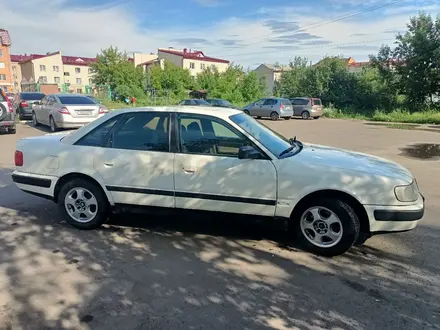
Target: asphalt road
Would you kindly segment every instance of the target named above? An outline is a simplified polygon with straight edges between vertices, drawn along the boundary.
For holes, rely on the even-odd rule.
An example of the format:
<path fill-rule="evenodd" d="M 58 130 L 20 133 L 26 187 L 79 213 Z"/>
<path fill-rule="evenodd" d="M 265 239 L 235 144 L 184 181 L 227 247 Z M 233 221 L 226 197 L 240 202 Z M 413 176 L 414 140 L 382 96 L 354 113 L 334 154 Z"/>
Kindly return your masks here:
<path fill-rule="evenodd" d="M 351 149 L 388 158 L 399 162 L 413 171 L 427 200 L 426 217 L 416 230 L 406 233 L 378 236 L 342 256 L 330 259 L 314 256 L 289 245 L 284 234 L 223 217 L 194 219 L 124 215 L 112 220 L 112 224 L 95 231 L 79 231 L 60 221 L 55 203 L 20 192 L 10 180 L 16 140 L 21 137 L 32 136 L 46 133 L 26 125 L 18 125 L 17 135 L 0 135 L 0 329 L 321 329 L 440 329 L 440 157 L 428 157 L 438 152 L 438 147 L 418 144 L 440 144 L 440 133 L 386 128 L 366 125 L 361 122 L 320 119 L 307 121 L 295 120 L 266 123 L 288 137 L 296 135 L 299 140 Z"/>

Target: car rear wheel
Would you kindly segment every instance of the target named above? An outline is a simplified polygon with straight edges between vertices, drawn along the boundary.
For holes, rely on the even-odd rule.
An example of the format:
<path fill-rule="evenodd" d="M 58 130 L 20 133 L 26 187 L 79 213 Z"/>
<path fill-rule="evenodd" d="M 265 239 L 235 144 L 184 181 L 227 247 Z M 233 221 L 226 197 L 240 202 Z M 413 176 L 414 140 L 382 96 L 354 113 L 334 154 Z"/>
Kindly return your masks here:
<path fill-rule="evenodd" d="M 50 128 L 52 132 L 54 132 L 58 131 L 58 128 L 52 116 L 50 118 Z"/>
<path fill-rule="evenodd" d="M 247 110 L 242 111 L 247 115 L 250 115 L 249 111 Z"/>
<path fill-rule="evenodd" d="M 271 120 L 276 121 L 279 119 L 279 114 L 276 112 L 272 112 L 270 115 Z"/>
<path fill-rule="evenodd" d="M 68 223 L 77 228 L 82 229 L 94 229 L 99 227 L 108 219 L 108 203 L 105 195 L 100 187 L 90 181 L 83 179 L 73 179 L 65 184 L 61 189 L 58 198 L 58 204 L 60 211 Z"/>
<path fill-rule="evenodd" d="M 0 120 L 4 119 L 6 116 L 8 111 L 7 111 L 6 107 L 2 104 L 0 102 Z"/>
<path fill-rule="evenodd" d="M 8 128 L 8 133 L 11 134 L 16 134 L 16 128 L 15 127 L 13 128 Z"/>
<path fill-rule="evenodd" d="M 302 119 L 306 120 L 310 118 L 310 115 L 308 111 L 303 111 L 301 115 Z"/>
<path fill-rule="evenodd" d="M 313 119 L 317 120 L 321 117 L 318 116 L 314 116 L 316 117 L 313 117 Z"/>
<path fill-rule="evenodd" d="M 335 198 L 322 198 L 317 200 L 308 202 L 297 209 L 292 217 L 291 229 L 298 238 L 300 243 L 308 250 L 319 255 L 330 256 L 336 256 L 344 253 L 353 246 L 358 239 L 360 231 L 360 223 L 358 218 L 352 207 L 342 200 Z"/>

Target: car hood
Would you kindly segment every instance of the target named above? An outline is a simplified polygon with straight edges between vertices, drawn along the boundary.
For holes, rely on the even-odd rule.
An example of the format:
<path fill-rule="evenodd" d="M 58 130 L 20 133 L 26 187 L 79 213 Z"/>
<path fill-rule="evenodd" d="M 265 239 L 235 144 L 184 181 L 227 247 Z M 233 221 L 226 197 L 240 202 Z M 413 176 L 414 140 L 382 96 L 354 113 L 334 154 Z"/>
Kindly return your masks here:
<path fill-rule="evenodd" d="M 409 170 L 394 162 L 381 158 L 361 153 L 314 144 L 307 144 L 305 143 L 302 151 L 296 156 L 302 161 L 307 163 L 321 166 L 345 169 L 349 170 L 394 178 L 403 180 L 409 183 L 413 182 L 413 176 Z"/>

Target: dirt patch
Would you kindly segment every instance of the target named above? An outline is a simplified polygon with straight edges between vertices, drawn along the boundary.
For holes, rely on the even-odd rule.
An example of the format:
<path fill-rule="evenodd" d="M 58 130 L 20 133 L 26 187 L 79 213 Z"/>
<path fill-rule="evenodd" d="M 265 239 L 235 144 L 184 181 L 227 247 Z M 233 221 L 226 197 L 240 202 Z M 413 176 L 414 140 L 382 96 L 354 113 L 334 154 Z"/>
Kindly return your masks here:
<path fill-rule="evenodd" d="M 416 144 L 405 147 L 400 149 L 402 151 L 401 155 L 412 158 L 415 158 L 425 160 L 433 160 L 440 159 L 440 144 L 435 144 L 419 143 L 421 144 Z"/>

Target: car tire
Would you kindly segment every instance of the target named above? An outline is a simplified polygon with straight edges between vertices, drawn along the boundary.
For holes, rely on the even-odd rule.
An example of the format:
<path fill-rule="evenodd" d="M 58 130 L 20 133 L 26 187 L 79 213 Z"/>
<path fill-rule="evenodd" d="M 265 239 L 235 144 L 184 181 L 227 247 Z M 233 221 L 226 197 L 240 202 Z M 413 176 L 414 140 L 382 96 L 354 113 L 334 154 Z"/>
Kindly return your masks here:
<path fill-rule="evenodd" d="M 35 112 L 32 112 L 32 120 L 33 124 L 35 127 L 40 125 L 39 124 L 39 123 L 36 116 Z"/>
<path fill-rule="evenodd" d="M 366 233 L 363 233 L 361 232 L 358 237 L 358 238 L 354 244 L 354 246 L 360 246 L 364 244 L 370 237 L 371 239 L 371 235 Z"/>
<path fill-rule="evenodd" d="M 58 207 L 64 218 L 67 222 L 78 229 L 89 230 L 99 228 L 108 218 L 108 210 L 109 210 L 107 198 L 101 188 L 94 183 L 84 179 L 78 178 L 67 182 L 67 183 L 62 186 L 58 196 Z"/>
<path fill-rule="evenodd" d="M 303 111 L 301 114 L 302 119 L 307 120 L 310 118 L 310 113 L 307 111 Z"/>
<path fill-rule="evenodd" d="M 273 111 L 270 115 L 270 117 L 272 121 L 276 121 L 279 120 L 279 115 L 278 113 L 274 111 L 274 113 Z"/>
<path fill-rule="evenodd" d="M 58 130 L 58 128 L 55 121 L 54 120 L 52 116 L 50 116 L 49 120 L 50 128 L 51 132 L 57 132 Z"/>
<path fill-rule="evenodd" d="M 258 119 L 259 119 L 263 118 L 260 116 L 255 117 Z"/>
<path fill-rule="evenodd" d="M 250 115 L 249 111 L 247 110 L 242 111 L 247 115 Z"/>
<path fill-rule="evenodd" d="M 0 121 L 4 119 L 7 115 L 8 111 L 6 107 L 2 104 L 0 102 Z"/>
<path fill-rule="evenodd" d="M 11 134 L 16 134 L 16 128 L 15 127 L 13 128 L 8 128 L 8 133 Z"/>
<path fill-rule="evenodd" d="M 316 116 L 314 117 L 312 118 L 316 120 L 320 119 L 320 116 Z"/>
<path fill-rule="evenodd" d="M 290 120 L 292 118 L 290 117 L 283 117 L 284 120 Z"/>
<path fill-rule="evenodd" d="M 351 206 L 341 199 L 333 198 L 322 198 L 305 203 L 297 208 L 292 216 L 291 222 L 289 228 L 296 237 L 301 245 L 307 250 L 316 254 L 330 257 L 340 255 L 344 253 L 352 247 L 359 238 L 360 230 L 360 224 L 359 219 Z"/>

